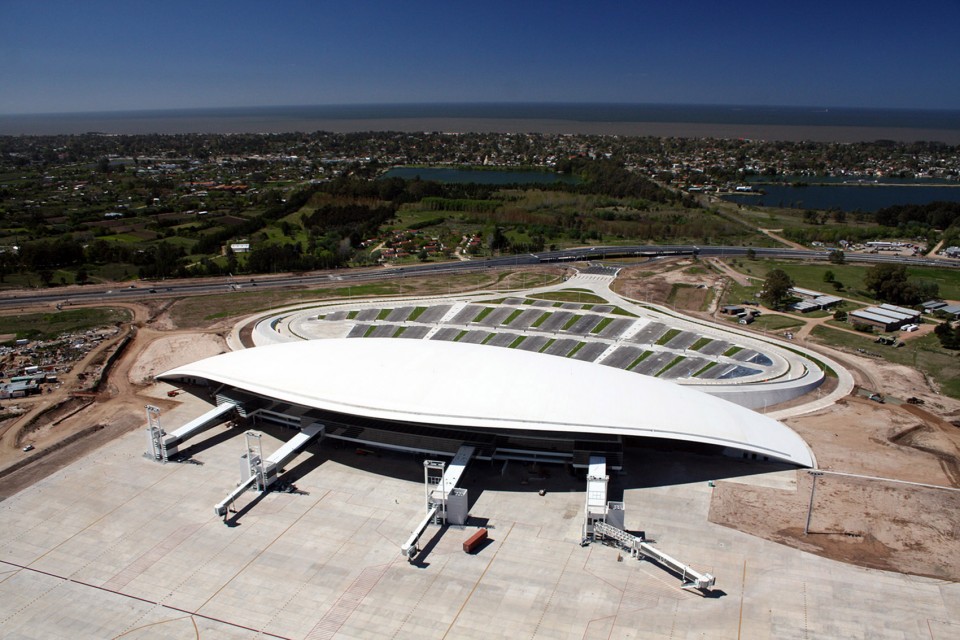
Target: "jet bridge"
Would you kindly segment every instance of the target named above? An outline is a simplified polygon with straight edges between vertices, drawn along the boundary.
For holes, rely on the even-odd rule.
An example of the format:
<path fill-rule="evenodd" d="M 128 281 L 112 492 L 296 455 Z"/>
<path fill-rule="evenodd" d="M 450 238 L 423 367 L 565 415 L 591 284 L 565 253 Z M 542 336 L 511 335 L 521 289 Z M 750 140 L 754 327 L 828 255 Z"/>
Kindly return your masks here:
<path fill-rule="evenodd" d="M 715 577 L 708 573 L 699 573 L 689 566 L 648 544 L 642 538 L 635 536 L 603 522 L 597 522 L 594 526 L 594 535 L 609 538 L 618 542 L 620 547 L 631 553 L 632 556 L 642 560 L 644 556 L 679 574 L 682 581 L 681 587 L 685 589 L 693 588 L 707 591 L 715 585 Z"/>
<path fill-rule="evenodd" d="M 260 445 L 260 434 L 248 431 L 245 435 L 247 452 L 241 458 L 241 480 L 237 487 L 228 494 L 226 498 L 215 506 L 215 515 L 225 518 L 231 505 L 246 491 L 252 489 L 263 492 L 276 482 L 279 473 L 285 464 L 295 457 L 303 448 L 317 437 L 324 434 L 325 426 L 315 423 L 301 429 L 295 436 L 285 443 L 271 455 L 264 459 Z"/>
<path fill-rule="evenodd" d="M 607 501 L 607 486 L 609 478 L 606 474 L 606 462 L 603 456 L 592 456 L 590 460 L 587 483 L 585 514 L 581 544 L 586 545 L 592 540 L 608 538 L 615 541 L 622 548 L 638 559 L 650 559 L 680 575 L 682 580 L 681 588 L 707 590 L 715 585 L 715 577 L 708 573 L 699 573 L 689 566 L 661 551 L 644 541 L 642 536 L 635 536 L 624 531 L 625 510 L 622 502 Z"/>
<path fill-rule="evenodd" d="M 189 439 L 225 421 L 225 415 L 239 408 L 239 404 L 231 401 L 227 401 L 218 405 L 169 434 L 162 429 L 159 419 L 160 409 L 152 405 L 146 405 L 148 447 L 145 456 L 158 461 L 167 462 L 170 457 L 178 453 L 179 446 Z"/>
<path fill-rule="evenodd" d="M 449 524 L 464 525 L 468 517 L 468 491 L 457 486 L 476 448 L 471 445 L 461 445 L 450 464 L 445 466 L 442 461 L 424 461 L 425 494 L 426 512 L 425 516 L 401 547 L 401 552 L 411 561 L 418 551 L 417 543 L 430 524 Z"/>

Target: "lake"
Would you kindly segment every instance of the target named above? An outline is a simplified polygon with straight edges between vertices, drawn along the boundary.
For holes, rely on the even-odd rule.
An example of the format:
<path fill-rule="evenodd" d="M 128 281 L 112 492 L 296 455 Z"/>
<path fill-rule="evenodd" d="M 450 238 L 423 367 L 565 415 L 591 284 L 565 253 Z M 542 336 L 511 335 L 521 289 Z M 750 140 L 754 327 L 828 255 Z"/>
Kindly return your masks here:
<path fill-rule="evenodd" d="M 519 184 L 550 184 L 559 182 L 574 184 L 579 181 L 577 177 L 569 174 L 559 174 L 547 171 L 525 170 L 469 169 L 428 167 L 394 167 L 383 174 L 381 178 L 392 178 L 396 177 L 408 180 L 418 179 L 443 183 L 470 183 L 500 185 Z"/>
<path fill-rule="evenodd" d="M 724 200 L 745 205 L 827 210 L 836 209 L 848 212 L 862 211 L 871 212 L 894 205 L 925 204 L 936 201 L 947 201 L 960 202 L 960 186 L 953 187 L 927 183 L 913 183 L 908 186 L 868 185 L 849 185 L 845 184 L 798 186 L 762 184 L 754 187 L 764 191 L 764 195 L 724 195 Z"/>

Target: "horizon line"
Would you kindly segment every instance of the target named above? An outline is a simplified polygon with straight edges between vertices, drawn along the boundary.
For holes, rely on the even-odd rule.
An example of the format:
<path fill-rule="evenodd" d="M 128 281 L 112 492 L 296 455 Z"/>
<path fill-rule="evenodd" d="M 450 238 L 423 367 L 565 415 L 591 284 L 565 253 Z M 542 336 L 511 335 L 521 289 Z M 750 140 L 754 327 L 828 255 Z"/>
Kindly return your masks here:
<path fill-rule="evenodd" d="M 522 106 L 557 107 L 627 107 L 765 109 L 803 110 L 811 112 L 848 111 L 897 112 L 960 113 L 960 108 L 951 108 L 864 106 L 744 103 L 629 102 L 625 101 L 539 101 L 444 101 L 416 102 L 412 101 L 275 104 L 257 104 L 222 106 L 193 106 L 139 107 L 124 109 L 105 109 L 68 111 L 0 112 L 0 118 L 21 117 L 154 114 L 159 113 L 231 111 L 308 108 L 331 108 L 420 107 L 518 107 Z"/>

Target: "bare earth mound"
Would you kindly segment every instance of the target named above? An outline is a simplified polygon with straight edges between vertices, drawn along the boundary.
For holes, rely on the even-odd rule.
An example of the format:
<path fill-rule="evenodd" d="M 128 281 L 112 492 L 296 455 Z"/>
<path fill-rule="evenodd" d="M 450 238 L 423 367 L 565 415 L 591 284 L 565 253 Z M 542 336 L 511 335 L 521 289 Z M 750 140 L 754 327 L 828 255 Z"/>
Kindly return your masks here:
<path fill-rule="evenodd" d="M 130 369 L 129 379 L 132 384 L 141 384 L 151 382 L 154 376 L 170 369 L 193 362 L 197 360 L 227 352 L 225 340 L 220 335 L 205 333 L 189 333 L 160 337 L 154 340 L 147 346 Z"/>

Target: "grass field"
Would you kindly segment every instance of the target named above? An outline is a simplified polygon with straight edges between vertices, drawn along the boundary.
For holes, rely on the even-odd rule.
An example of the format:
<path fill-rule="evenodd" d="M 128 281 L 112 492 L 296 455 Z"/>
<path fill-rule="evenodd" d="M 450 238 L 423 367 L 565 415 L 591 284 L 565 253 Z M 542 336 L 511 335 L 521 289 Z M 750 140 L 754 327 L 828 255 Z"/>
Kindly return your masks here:
<path fill-rule="evenodd" d="M 607 301 L 591 293 L 586 293 L 574 290 L 567 290 L 528 296 L 529 298 L 562 302 L 593 303 L 593 304 L 604 303 Z"/>
<path fill-rule="evenodd" d="M 671 305 L 679 309 L 699 311 L 703 311 L 707 309 L 712 298 L 712 289 L 704 287 L 702 288 L 694 285 L 679 283 L 672 284 L 671 290 L 667 298 L 667 304 Z M 702 268 L 700 272 L 707 273 Z M 690 272 L 689 268 L 686 272 Z"/>
<path fill-rule="evenodd" d="M 876 344 L 873 337 L 866 335 L 862 336 L 818 325 L 811 333 L 811 338 L 824 344 L 853 351 L 860 349 L 890 362 L 915 368 L 927 374 L 939 385 L 942 393 L 951 397 L 960 399 L 960 354 L 940 348 L 938 339 L 932 334 L 910 341 L 907 346 L 900 348 Z"/>
<path fill-rule="evenodd" d="M 771 331 L 802 327 L 805 323 L 802 319 L 793 317 L 773 314 L 767 314 L 756 317 L 753 323 L 749 326 L 756 329 Z M 726 319 L 732 323 L 739 323 L 739 318 L 733 316 Z"/>
<path fill-rule="evenodd" d="M 736 270 L 765 279 L 767 273 L 774 269 L 782 269 L 792 278 L 797 286 L 822 292 L 860 300 L 873 303 L 873 295 L 865 291 L 864 278 L 870 266 L 855 264 L 836 265 L 826 262 L 813 263 L 796 261 L 752 260 L 742 260 Z M 907 272 L 911 279 L 936 283 L 939 288 L 940 296 L 952 300 L 960 299 L 960 269 L 925 267 L 908 267 Z M 826 271 L 831 271 L 837 281 L 842 282 L 845 288 L 837 293 L 830 283 L 824 282 L 823 278 Z"/>
<path fill-rule="evenodd" d="M 77 332 L 131 320 L 131 315 L 126 309 L 105 307 L 106 308 L 87 308 L 66 310 L 53 313 L 42 313 L 13 316 L 0 316 L 0 334 L 14 334 L 19 338 L 48 339 L 64 333 Z"/>

